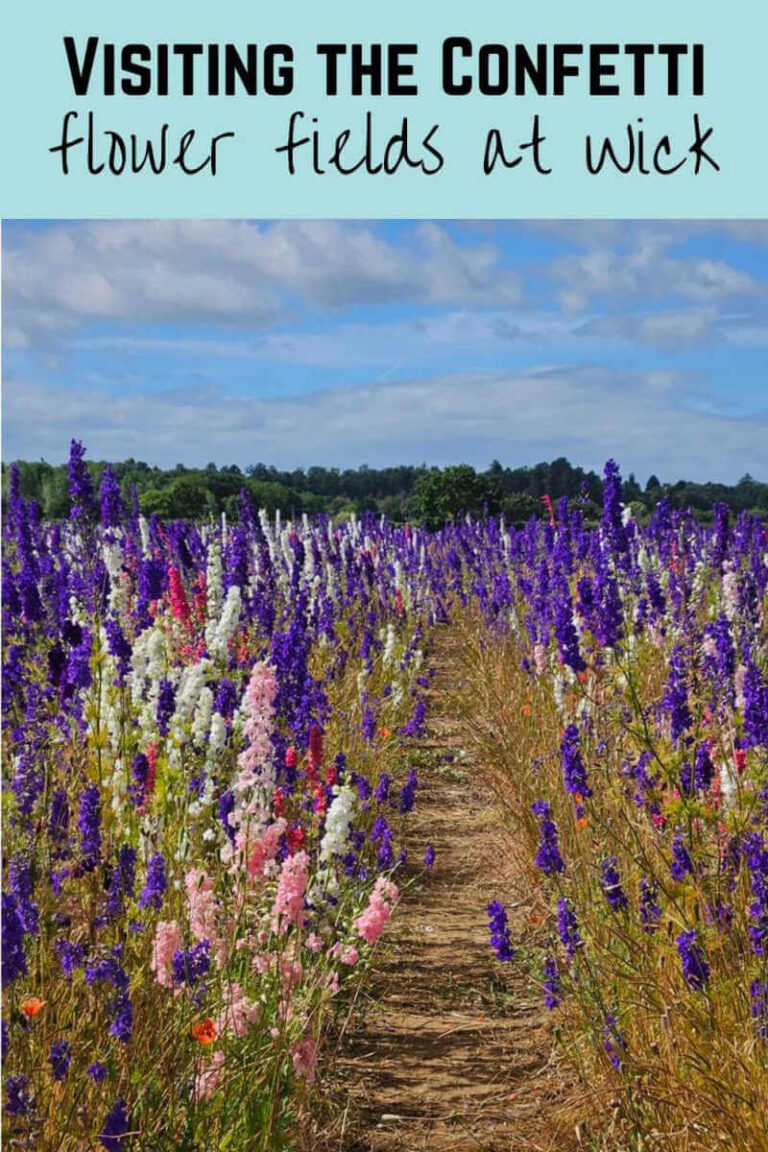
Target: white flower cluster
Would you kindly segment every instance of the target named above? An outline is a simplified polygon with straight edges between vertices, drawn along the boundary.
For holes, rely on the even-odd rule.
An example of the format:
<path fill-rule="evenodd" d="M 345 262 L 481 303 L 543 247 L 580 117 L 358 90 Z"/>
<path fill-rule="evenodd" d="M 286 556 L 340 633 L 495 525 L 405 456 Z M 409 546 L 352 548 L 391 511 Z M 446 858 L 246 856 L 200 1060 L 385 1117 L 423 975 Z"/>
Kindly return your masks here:
<path fill-rule="evenodd" d="M 334 795 L 326 815 L 325 831 L 319 847 L 318 859 L 327 865 L 336 856 L 345 852 L 350 828 L 354 815 L 357 797 L 357 792 L 348 785 L 334 787 Z"/>
<path fill-rule="evenodd" d="M 212 632 L 208 645 L 211 655 L 223 657 L 227 656 L 227 646 L 238 625 L 242 606 L 242 599 L 240 586 L 232 585 L 228 590 L 220 618 Z"/>
<path fill-rule="evenodd" d="M 206 569 L 206 602 L 207 616 L 205 632 L 206 646 L 211 649 L 219 621 L 223 600 L 221 552 L 217 542 L 211 542 L 208 549 Z"/>

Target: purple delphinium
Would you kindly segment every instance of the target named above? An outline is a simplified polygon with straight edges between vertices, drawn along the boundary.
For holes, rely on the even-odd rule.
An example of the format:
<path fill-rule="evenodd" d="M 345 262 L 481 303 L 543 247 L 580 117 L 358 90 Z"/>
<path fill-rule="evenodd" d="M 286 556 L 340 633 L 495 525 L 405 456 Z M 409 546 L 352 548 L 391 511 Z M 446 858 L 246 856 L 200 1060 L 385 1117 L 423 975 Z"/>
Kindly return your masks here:
<path fill-rule="evenodd" d="M 108 896 L 103 918 L 105 922 L 113 921 L 119 918 L 123 911 L 125 898 L 130 898 L 134 895 L 135 871 L 137 851 L 128 845 L 122 845 L 119 851 L 117 864 L 112 870 L 109 883 Z"/>
<path fill-rule="evenodd" d="M 100 483 L 100 504 L 101 522 L 104 527 L 109 528 L 118 526 L 124 517 L 125 511 L 118 480 L 111 466 L 107 466 L 102 473 Z"/>
<path fill-rule="evenodd" d="M 577 794 L 587 798 L 593 795 L 588 783 L 587 777 L 580 750 L 580 740 L 578 728 L 572 724 L 566 727 L 561 744 L 562 765 L 565 788 L 570 794 Z"/>
<path fill-rule="evenodd" d="M 603 1047 L 613 1068 L 619 1072 L 622 1067 L 621 1054 L 627 1051 L 627 1045 L 624 1032 L 619 1029 L 616 1017 L 613 1013 L 607 1013 L 602 1030 Z"/>
<path fill-rule="evenodd" d="M 119 1098 L 106 1117 L 98 1138 L 103 1148 L 107 1149 L 107 1152 L 119 1152 L 123 1147 L 125 1137 L 129 1129 L 129 1122 L 125 1102 Z"/>
<path fill-rule="evenodd" d="M 70 453 L 68 465 L 69 493 L 71 503 L 70 512 L 70 518 L 74 521 L 88 522 L 95 518 L 95 505 L 93 483 L 88 467 L 84 460 L 85 449 L 82 443 L 73 439 L 70 446 Z"/>
<path fill-rule="evenodd" d="M 570 959 L 574 957 L 576 950 L 584 944 L 580 936 L 577 919 L 571 902 L 566 898 L 561 898 L 558 902 L 557 930 L 561 941 Z"/>
<path fill-rule="evenodd" d="M 613 911 L 625 910 L 628 905 L 628 899 L 622 887 L 617 865 L 617 857 L 608 855 L 601 863 L 601 885 L 607 902 Z"/>
<path fill-rule="evenodd" d="M 710 969 L 697 940 L 697 933 L 694 928 L 683 932 L 676 938 L 677 950 L 680 957 L 683 976 L 689 987 L 696 991 L 701 990 L 709 980 Z"/>
<path fill-rule="evenodd" d="M 676 743 L 692 725 L 692 718 L 688 702 L 688 694 L 684 654 L 681 646 L 677 645 L 673 650 L 670 660 L 670 670 L 667 689 L 662 701 L 662 707 L 670 716 L 671 739 Z"/>
<path fill-rule="evenodd" d="M 6 1092 L 6 1110 L 9 1115 L 20 1116 L 27 1114 L 30 1102 L 30 1096 L 27 1077 L 23 1075 L 7 1077 L 5 1084 Z"/>
<path fill-rule="evenodd" d="M 391 776 L 385 772 L 381 772 L 374 793 L 374 798 L 378 804 L 388 803 L 391 784 Z"/>
<path fill-rule="evenodd" d="M 2 893 L 2 982 L 3 988 L 22 975 L 27 975 L 27 965 L 24 950 L 24 928 L 18 912 L 16 900 L 11 894 Z"/>
<path fill-rule="evenodd" d="M 514 956 L 514 951 L 511 944 L 507 919 L 507 914 L 503 903 L 499 901 L 491 901 L 487 907 L 487 911 L 490 939 L 490 944 L 496 954 L 498 960 L 502 962 L 509 962 Z"/>
<path fill-rule="evenodd" d="M 750 985 L 751 1014 L 755 1024 L 756 1035 L 761 1039 L 768 1039 L 768 982 L 761 979 L 754 979 Z"/>
<path fill-rule="evenodd" d="M 149 772 L 149 761 L 144 753 L 138 752 L 134 757 L 131 764 L 131 775 L 134 782 L 128 788 L 128 794 L 133 804 L 139 806 L 144 803 L 146 785 Z"/>
<path fill-rule="evenodd" d="M 573 605 L 567 579 L 562 573 L 556 584 L 556 595 L 554 617 L 554 629 L 562 662 L 577 672 L 586 671 L 586 664 L 580 652 L 578 636 L 573 620 Z"/>
<path fill-rule="evenodd" d="M 80 837 L 81 867 L 83 871 L 93 871 L 97 863 L 102 843 L 100 828 L 101 821 L 99 788 L 95 785 L 89 785 L 80 795 L 79 810 L 77 826 Z"/>
<path fill-rule="evenodd" d="M 743 747 L 747 748 L 759 746 L 768 747 L 768 681 L 753 660 L 749 659 L 743 685 L 744 708 L 743 717 Z"/>
<path fill-rule="evenodd" d="M 192 988 L 201 981 L 210 971 L 210 941 L 205 939 L 189 948 L 175 951 L 173 957 L 172 966 L 174 983 L 178 985 L 186 984 Z"/>
<path fill-rule="evenodd" d="M 670 868 L 671 873 L 674 879 L 681 881 L 688 874 L 692 874 L 694 870 L 693 862 L 683 839 L 682 835 L 678 833 L 674 837 L 672 846 L 673 858 Z"/>
<path fill-rule="evenodd" d="M 742 845 L 744 858 L 749 872 L 751 892 L 754 898 L 749 910 L 753 923 L 749 926 L 749 931 L 753 952 L 760 957 L 768 955 L 768 853 L 761 833 L 755 832 L 745 838 Z"/>
<path fill-rule="evenodd" d="M 424 864 L 427 869 L 432 869 L 435 862 L 435 850 L 432 844 L 428 844 L 425 849 L 423 859 Z"/>
<path fill-rule="evenodd" d="M 654 933 L 658 927 L 661 915 L 661 908 L 656 902 L 658 893 L 656 885 L 644 875 L 640 882 L 640 915 L 642 930 L 647 933 Z"/>
<path fill-rule="evenodd" d="M 57 859 L 61 859 L 67 852 L 67 841 L 70 813 L 67 793 L 64 788 L 58 788 L 52 793 L 48 829 L 48 834 L 52 847 L 52 856 Z"/>
<path fill-rule="evenodd" d="M 33 900 L 33 888 L 31 864 L 29 856 L 23 852 L 11 857 L 9 868 L 8 879 L 11 892 L 15 899 L 19 917 L 25 932 L 31 935 L 37 935 L 39 931 L 39 913 L 37 905 Z"/>
<path fill-rule="evenodd" d="M 86 1069 L 86 1075 L 95 1083 L 101 1083 L 106 1077 L 107 1073 L 107 1069 L 105 1064 L 97 1060 Z"/>
<path fill-rule="evenodd" d="M 58 956 L 63 974 L 67 979 L 71 979 L 77 969 L 83 966 L 86 952 L 85 945 L 81 943 L 75 943 L 62 938 L 54 941 L 54 950 Z"/>
<path fill-rule="evenodd" d="M 544 978 L 542 984 L 544 995 L 545 1006 L 551 1010 L 557 1007 L 560 1003 L 561 987 L 556 959 L 552 955 L 544 958 L 543 967 Z"/>
<path fill-rule="evenodd" d="M 399 809 L 402 814 L 407 814 L 413 809 L 418 785 L 418 781 L 417 774 L 415 769 L 411 769 L 399 795 Z"/>
<path fill-rule="evenodd" d="M 531 807 L 532 812 L 540 818 L 540 842 L 534 862 L 536 866 L 547 875 L 562 872 L 565 867 L 559 849 L 557 828 L 551 817 L 550 805 L 545 800 L 537 800 Z"/>
<path fill-rule="evenodd" d="M 108 1007 L 111 1018 L 110 1033 L 123 1043 L 127 1043 L 131 1039 L 133 1026 L 133 1006 L 128 994 L 129 978 L 122 964 L 122 946 L 118 945 L 105 955 L 85 967 L 85 980 L 88 986 L 100 981 L 110 985 L 116 989 Z"/>
<path fill-rule="evenodd" d="M 152 907 L 159 911 L 161 906 L 163 895 L 167 887 L 164 858 L 161 853 L 155 853 L 148 862 L 145 883 L 138 899 L 139 908 L 144 909 Z"/>
<path fill-rule="evenodd" d="M 49 1052 L 48 1061 L 51 1067 L 52 1073 L 55 1080 L 61 1081 L 66 1077 L 71 1061 L 71 1051 L 69 1043 L 62 1039 L 54 1042 Z"/>
<path fill-rule="evenodd" d="M 115 659 L 117 664 L 118 680 L 122 684 L 130 670 L 132 650 L 130 645 L 117 618 L 110 616 L 104 622 L 109 652 Z"/>
<path fill-rule="evenodd" d="M 169 728 L 175 705 L 175 694 L 173 686 L 168 680 L 164 679 L 159 682 L 156 715 L 159 734 L 164 737 L 168 735 Z"/>
<path fill-rule="evenodd" d="M 239 699 L 237 689 L 232 681 L 224 677 L 219 683 L 214 705 L 214 711 L 219 713 L 225 719 L 231 719 L 237 706 Z"/>
<path fill-rule="evenodd" d="M 218 807 L 218 815 L 227 836 L 233 845 L 235 841 L 235 828 L 230 824 L 229 817 L 234 810 L 235 804 L 235 797 L 232 790 L 226 790 L 219 796 Z"/>

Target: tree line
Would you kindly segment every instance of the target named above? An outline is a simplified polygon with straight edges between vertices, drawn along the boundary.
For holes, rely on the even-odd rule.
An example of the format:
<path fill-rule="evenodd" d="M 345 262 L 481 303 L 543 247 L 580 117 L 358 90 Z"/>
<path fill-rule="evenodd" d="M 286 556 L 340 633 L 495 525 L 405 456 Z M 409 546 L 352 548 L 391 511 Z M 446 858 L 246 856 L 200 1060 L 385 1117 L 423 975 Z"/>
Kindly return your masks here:
<path fill-rule="evenodd" d="M 463 464 L 440 468 L 421 466 L 343 469 L 315 466 L 284 471 L 261 463 L 242 469 L 236 465 L 189 468 L 179 463 L 173 469 L 162 469 L 131 458 L 111 465 L 128 505 L 134 491 L 142 513 L 168 519 L 205 519 L 225 513 L 232 519 L 237 518 L 241 491 L 245 489 L 255 506 L 290 517 L 321 512 L 336 516 L 372 510 L 398 523 L 410 518 L 434 527 L 464 513 L 505 515 L 507 521 L 520 526 L 533 515 L 547 514 L 541 498 L 580 500 L 588 519 L 597 518 L 602 497 L 602 477 L 560 458 L 531 466 L 505 467 L 497 459 L 483 472 Z M 623 484 L 622 498 L 642 518 L 663 496 L 676 508 L 690 507 L 699 519 L 708 520 L 714 502 L 725 503 L 735 514 L 745 510 L 768 514 L 768 485 L 746 475 L 735 485 L 690 482 L 662 483 L 652 474 L 643 487 L 631 473 Z M 42 462 L 18 461 L 21 494 L 37 501 L 46 519 L 63 519 L 69 514 L 67 466 Z M 96 486 L 106 462 L 88 462 Z M 3 502 L 7 493 L 9 465 L 2 464 Z"/>

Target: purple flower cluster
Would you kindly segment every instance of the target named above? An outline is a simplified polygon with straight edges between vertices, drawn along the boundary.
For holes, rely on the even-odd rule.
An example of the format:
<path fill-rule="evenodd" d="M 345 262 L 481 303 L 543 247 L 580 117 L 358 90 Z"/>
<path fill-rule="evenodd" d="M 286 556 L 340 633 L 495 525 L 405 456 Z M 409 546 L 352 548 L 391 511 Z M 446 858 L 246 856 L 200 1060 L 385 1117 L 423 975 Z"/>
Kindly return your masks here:
<path fill-rule="evenodd" d="M 540 818 L 540 841 L 534 864 L 545 874 L 550 875 L 564 871 L 565 866 L 559 848 L 558 836 L 556 824 L 552 819 L 550 806 L 545 800 L 537 800 L 531 807 L 532 812 Z"/>
<path fill-rule="evenodd" d="M 690 988 L 696 991 L 703 990 L 709 979 L 710 969 L 697 938 L 697 933 L 694 928 L 683 932 L 676 938 L 677 949 L 680 959 L 682 972 L 684 979 Z"/>
<path fill-rule="evenodd" d="M 499 901 L 491 901 L 487 907 L 487 913 L 491 946 L 500 962 L 507 962 L 513 959 L 515 953 L 511 943 L 506 910 L 503 904 Z"/>

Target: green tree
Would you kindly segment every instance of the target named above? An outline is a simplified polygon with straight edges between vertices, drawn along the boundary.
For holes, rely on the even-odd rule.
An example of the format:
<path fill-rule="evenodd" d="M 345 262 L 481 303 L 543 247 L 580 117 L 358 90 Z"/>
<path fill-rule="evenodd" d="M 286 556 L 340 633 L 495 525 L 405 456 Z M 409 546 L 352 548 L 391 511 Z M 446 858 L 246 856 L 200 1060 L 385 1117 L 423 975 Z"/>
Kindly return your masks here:
<path fill-rule="evenodd" d="M 498 489 L 493 480 L 486 476 L 478 476 L 474 468 L 463 463 L 443 469 L 433 469 L 417 478 L 415 483 L 411 505 L 414 516 L 429 528 L 436 528 L 449 521 L 468 513 L 479 515 L 486 511 L 495 513 L 499 507 L 499 496 Z"/>

